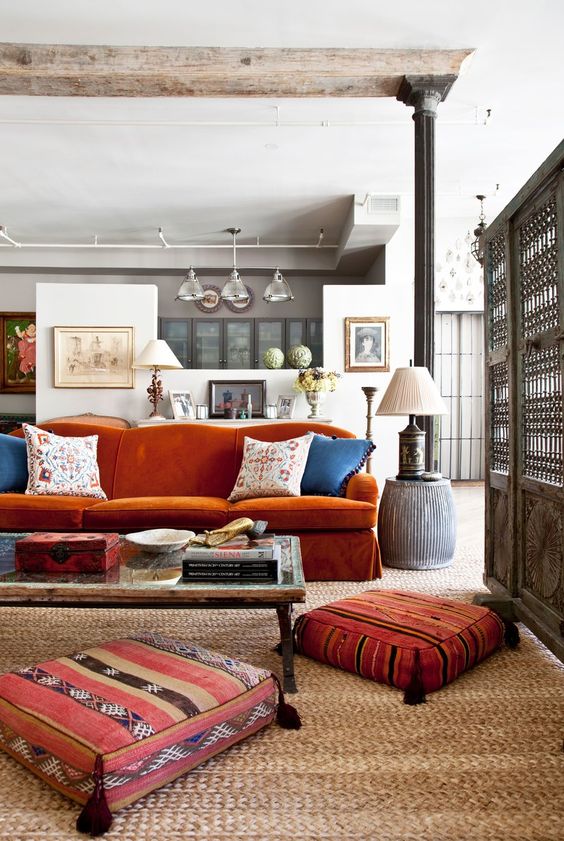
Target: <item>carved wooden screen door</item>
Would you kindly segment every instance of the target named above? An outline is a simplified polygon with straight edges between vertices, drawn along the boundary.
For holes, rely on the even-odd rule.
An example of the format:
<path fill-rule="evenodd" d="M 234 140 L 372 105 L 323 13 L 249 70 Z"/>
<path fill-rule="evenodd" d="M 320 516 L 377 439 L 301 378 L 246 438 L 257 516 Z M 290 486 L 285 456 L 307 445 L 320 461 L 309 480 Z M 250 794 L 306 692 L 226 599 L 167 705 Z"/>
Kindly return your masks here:
<path fill-rule="evenodd" d="M 564 660 L 564 519 L 563 396 L 564 338 L 563 240 L 564 212 L 563 142 L 487 230 L 485 236 L 485 273 L 488 291 L 486 326 L 486 393 L 488 397 L 486 425 L 486 583 L 493 593 L 511 597 L 516 613 L 560 658 Z"/>

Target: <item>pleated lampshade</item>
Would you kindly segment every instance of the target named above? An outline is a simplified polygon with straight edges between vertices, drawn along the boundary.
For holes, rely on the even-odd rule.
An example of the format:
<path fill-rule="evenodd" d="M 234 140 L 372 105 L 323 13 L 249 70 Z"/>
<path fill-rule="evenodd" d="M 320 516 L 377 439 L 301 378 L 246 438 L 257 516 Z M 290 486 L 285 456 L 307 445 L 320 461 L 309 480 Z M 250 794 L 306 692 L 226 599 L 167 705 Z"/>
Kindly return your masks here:
<path fill-rule="evenodd" d="M 376 412 L 377 415 L 441 415 L 448 414 L 448 410 L 435 383 L 426 367 L 414 367 L 396 368 Z"/>

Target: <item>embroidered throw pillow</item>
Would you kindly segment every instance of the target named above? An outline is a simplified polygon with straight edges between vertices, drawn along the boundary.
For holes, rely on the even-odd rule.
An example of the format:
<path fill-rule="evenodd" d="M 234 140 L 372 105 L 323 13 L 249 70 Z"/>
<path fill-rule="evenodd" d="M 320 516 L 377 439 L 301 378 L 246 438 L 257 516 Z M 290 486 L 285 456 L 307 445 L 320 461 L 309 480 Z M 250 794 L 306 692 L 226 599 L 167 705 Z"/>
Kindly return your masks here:
<path fill-rule="evenodd" d="M 250 498 L 288 496 L 300 496 L 300 486 L 313 436 L 311 432 L 303 436 L 283 441 L 273 442 L 260 441 L 245 437 L 242 462 L 235 485 L 228 499 L 232 502 Z"/>
<path fill-rule="evenodd" d="M 315 434 L 309 452 L 305 470 L 301 484 L 301 491 L 303 495 L 313 495 L 344 496 L 349 479 L 360 470 L 375 447 L 369 440 L 352 438 L 337 438 Z"/>
<path fill-rule="evenodd" d="M 28 475 L 26 445 L 23 439 L 9 435 L 4 434 L 0 434 L 0 493 L 11 492 L 20 492 L 25 490 L 28 479 Z"/>
<path fill-rule="evenodd" d="M 42 495 L 90 497 L 102 499 L 107 498 L 100 484 L 99 468 L 97 462 L 97 435 L 82 437 L 61 437 L 25 423 L 23 427 L 26 440 L 29 476 L 26 493 L 33 495 Z"/>

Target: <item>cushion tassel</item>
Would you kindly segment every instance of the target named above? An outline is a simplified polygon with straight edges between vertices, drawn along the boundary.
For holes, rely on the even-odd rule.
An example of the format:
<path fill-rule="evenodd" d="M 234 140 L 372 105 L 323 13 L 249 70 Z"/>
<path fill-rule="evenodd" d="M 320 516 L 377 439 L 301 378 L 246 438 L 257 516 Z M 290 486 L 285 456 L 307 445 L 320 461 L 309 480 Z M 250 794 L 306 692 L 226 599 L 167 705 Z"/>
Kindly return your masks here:
<path fill-rule="evenodd" d="M 423 685 L 419 651 L 416 648 L 414 666 L 408 687 L 405 689 L 403 701 L 408 705 L 417 705 L 426 702 L 426 699 Z"/>
<path fill-rule="evenodd" d="M 520 634 L 518 629 L 515 623 L 509 620 L 504 620 L 504 639 L 507 646 L 511 648 L 516 648 L 520 641 Z"/>
<path fill-rule="evenodd" d="M 285 701 L 283 690 L 279 678 L 275 673 L 271 673 L 272 677 L 276 684 L 278 689 L 278 705 L 276 718 L 279 725 L 285 729 L 292 729 L 296 730 L 301 728 L 302 724 L 299 714 L 295 707 Z"/>
<path fill-rule="evenodd" d="M 105 794 L 103 782 L 103 762 L 102 758 L 99 754 L 96 758 L 93 775 L 95 787 L 93 792 L 79 816 L 76 823 L 76 827 L 78 831 L 93 836 L 98 836 L 104 834 L 110 827 L 112 823 L 112 816 L 108 806 Z"/>

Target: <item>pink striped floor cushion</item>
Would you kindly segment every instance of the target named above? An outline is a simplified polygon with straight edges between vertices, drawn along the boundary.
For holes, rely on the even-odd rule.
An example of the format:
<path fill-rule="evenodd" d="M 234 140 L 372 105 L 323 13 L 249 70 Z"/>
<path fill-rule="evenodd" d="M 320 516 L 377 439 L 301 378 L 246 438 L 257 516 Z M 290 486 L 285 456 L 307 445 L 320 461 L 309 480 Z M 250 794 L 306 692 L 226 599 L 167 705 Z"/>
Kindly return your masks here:
<path fill-rule="evenodd" d="M 413 704 L 425 702 L 425 693 L 435 691 L 458 677 L 461 673 L 477 664 L 500 647 L 504 638 L 504 621 L 490 609 L 458 601 L 411 592 L 376 590 L 334 602 L 301 615 L 295 622 L 294 633 L 296 650 L 322 662 L 404 690 L 404 703 Z M 512 623 L 507 623 L 506 639 L 509 645 L 518 644 L 518 631 Z"/>
<path fill-rule="evenodd" d="M 79 830 L 94 835 L 103 834 L 110 825 L 112 813 L 172 780 L 270 723 L 276 715 L 281 726 L 299 728 L 299 718 L 292 707 L 285 704 L 276 675 L 190 644 L 147 632 L 129 639 L 115 641 L 0 676 L 0 747 L 60 792 L 85 805 L 76 825 Z"/>

